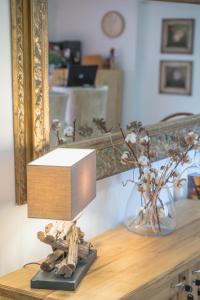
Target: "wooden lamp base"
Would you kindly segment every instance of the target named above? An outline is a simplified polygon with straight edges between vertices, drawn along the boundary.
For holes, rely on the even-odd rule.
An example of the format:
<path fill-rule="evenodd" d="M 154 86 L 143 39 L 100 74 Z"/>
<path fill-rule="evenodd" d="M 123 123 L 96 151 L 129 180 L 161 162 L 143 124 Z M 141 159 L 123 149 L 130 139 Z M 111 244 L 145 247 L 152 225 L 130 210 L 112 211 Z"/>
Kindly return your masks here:
<path fill-rule="evenodd" d="M 91 243 L 84 240 L 84 234 L 76 224 L 76 220 L 72 221 L 65 221 L 57 222 L 54 224 L 51 223 L 45 226 L 45 231 L 41 231 L 36 234 L 39 240 L 52 247 L 52 251 L 40 265 L 40 271 L 31 279 L 31 288 L 40 289 L 61 290 L 74 291 L 97 257 L 97 252 Z"/>
<path fill-rule="evenodd" d="M 72 291 L 76 290 L 77 287 L 97 257 L 97 251 L 95 250 L 90 250 L 90 252 L 86 260 L 80 261 L 78 263 L 76 269 L 73 274 L 71 278 L 66 278 L 59 276 L 58 277 L 55 273 L 55 269 L 50 272 L 45 272 L 41 270 L 32 278 L 31 283 L 31 288 L 39 289 L 43 289 L 58 290 Z"/>

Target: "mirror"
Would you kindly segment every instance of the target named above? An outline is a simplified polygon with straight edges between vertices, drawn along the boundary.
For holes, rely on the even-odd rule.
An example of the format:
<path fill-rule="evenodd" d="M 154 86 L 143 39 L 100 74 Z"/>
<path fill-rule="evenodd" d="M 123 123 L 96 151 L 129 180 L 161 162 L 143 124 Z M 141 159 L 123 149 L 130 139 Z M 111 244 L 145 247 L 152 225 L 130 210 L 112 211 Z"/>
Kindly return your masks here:
<path fill-rule="evenodd" d="M 49 50 L 49 97 L 50 119 L 51 134 L 50 135 L 50 145 L 53 147 L 64 142 L 68 144 L 74 141 L 79 141 L 94 138 L 103 135 L 98 129 L 99 118 L 105 120 L 107 128 L 117 128 L 120 122 L 121 108 L 121 103 L 123 95 L 123 70 L 118 67 L 115 57 L 115 50 L 112 46 L 112 42 L 102 34 L 102 42 L 98 42 L 99 38 L 96 33 L 101 35 L 102 31 L 101 26 L 101 20 L 95 20 L 93 24 L 93 29 L 89 27 L 89 21 L 92 16 L 91 6 L 89 2 L 84 3 L 84 11 L 80 14 L 78 7 L 81 3 L 70 1 L 48 1 L 48 14 Z M 119 22 L 121 17 L 124 23 L 123 15 L 119 15 Z"/>
<path fill-rule="evenodd" d="M 49 150 L 49 140 L 50 126 L 49 117 L 48 60 L 48 37 L 47 32 L 48 26 L 48 5 L 47 0 L 11 0 L 12 30 L 13 85 L 14 113 L 15 157 L 16 183 L 16 200 L 18 204 L 22 204 L 26 202 L 26 164 L 31 160 L 41 155 Z M 147 30 L 156 4 L 160 5 L 159 1 L 154 2 L 148 1 L 141 1 L 141 7 L 139 2 L 137 8 L 134 12 L 138 12 L 131 24 L 127 19 L 127 15 L 130 15 L 130 11 L 121 13 L 125 19 L 125 26 L 122 35 L 115 39 L 108 39 L 108 44 L 105 56 L 108 55 L 109 50 L 115 41 L 123 41 L 128 31 L 128 25 L 134 33 L 134 38 L 130 43 L 129 55 L 122 59 L 123 63 L 120 68 L 124 68 L 124 60 L 134 56 L 134 62 L 133 67 L 129 68 L 130 59 L 126 61 L 127 70 L 123 72 L 123 95 L 121 109 L 121 122 L 123 126 L 134 119 L 142 120 L 145 124 L 157 122 L 161 119 L 161 116 L 156 115 L 156 111 L 149 115 L 144 99 L 149 100 L 147 89 L 148 86 L 149 90 L 149 95 L 153 100 L 152 90 L 159 95 L 158 90 L 158 79 L 159 61 L 173 57 L 168 54 L 160 54 L 153 74 L 145 71 L 144 67 L 140 68 L 140 64 L 136 57 L 136 52 L 140 54 L 145 50 L 144 65 L 146 67 L 150 53 L 144 49 L 139 50 L 139 45 L 146 43 L 147 48 L 151 46 L 151 40 L 148 34 L 145 41 L 141 38 L 140 34 L 135 33 L 140 29 Z M 88 147 L 97 149 L 97 179 L 103 178 L 127 170 L 118 161 L 119 152 L 111 145 L 109 136 L 101 134 L 101 137 L 85 138 L 74 143 L 69 143 L 60 146 L 75 147 Z M 159 147 L 160 158 L 166 157 L 167 152 L 167 148 L 170 142 L 169 134 L 175 133 L 179 136 L 189 130 L 199 130 L 200 115 L 196 115 L 187 118 L 168 122 L 158 123 L 154 125 L 148 126 L 153 142 L 155 142 L 155 147 Z M 162 95 L 158 106 L 156 106 L 150 101 L 151 107 L 165 107 L 164 116 L 168 113 L 167 109 L 175 101 L 181 105 L 181 111 L 183 111 L 183 102 L 189 104 L 191 110 L 193 101 L 191 96 L 178 96 Z M 113 144 L 122 150 L 123 144 L 119 131 L 112 133 Z M 197 92 L 198 70 L 196 63 L 193 76 L 195 83 L 193 89 L 196 98 Z M 186 54 L 185 59 L 196 61 L 196 56 Z M 116 51 L 116 63 L 119 63 L 120 52 L 115 45 Z M 143 18 L 141 14 L 143 10 L 145 10 L 146 28 L 142 22 Z M 141 89 L 138 90 L 137 80 L 142 80 Z M 150 5 L 151 9 L 147 11 L 143 7 Z M 180 55 L 173 55 L 174 60 L 180 58 Z M 145 107 L 146 113 L 144 114 L 140 108 Z M 183 88 L 184 85 L 180 79 L 179 85 Z M 104 15 L 105 10 L 102 10 L 100 17 Z M 151 80 L 154 80 L 154 85 L 150 86 Z M 151 70 L 151 64 L 148 64 L 148 70 Z M 148 31 L 152 34 L 154 27 Z M 141 103 L 137 102 L 138 98 L 142 99 Z M 146 97 L 141 97 L 142 93 L 145 93 Z M 196 105 L 195 113 L 199 112 Z M 134 54 L 133 52 L 131 47 L 135 47 Z M 135 6 L 136 1 L 130 3 Z M 150 118 L 145 120 L 145 115 Z M 65 38 L 59 37 L 59 41 Z M 180 76 L 176 74 L 179 80 Z M 139 64 L 139 68 L 135 67 Z M 197 37 L 196 29 L 195 36 Z"/>
<path fill-rule="evenodd" d="M 76 134 L 75 141 L 96 137 L 100 134 L 92 120 L 97 117 L 105 119 L 108 129 L 112 127 L 117 129 L 120 122 L 124 126 L 133 120 L 139 120 L 146 124 L 152 124 L 160 121 L 168 116 L 178 113 L 183 113 L 187 114 L 200 113 L 198 80 L 200 69 L 200 65 L 196 56 L 198 52 L 198 34 L 200 30 L 198 24 L 199 12 L 195 5 L 189 4 L 166 3 L 155 1 L 126 1 L 126 6 L 119 1 L 109 4 L 97 2 L 90 0 L 85 1 L 61 0 L 48 0 L 48 30 L 50 63 L 54 62 L 51 56 L 56 55 L 55 64 L 49 66 L 50 74 L 50 125 L 54 119 L 60 119 L 62 127 L 59 131 L 51 130 L 50 143 L 56 145 L 55 133 L 61 135 L 60 144 L 65 140 L 68 144 L 74 139 L 63 135 L 63 127 L 75 128 Z M 97 63 L 98 67 L 96 86 L 91 88 L 81 87 L 74 87 L 78 82 L 72 82 L 72 87 L 67 87 L 67 72 L 70 68 L 70 64 L 76 64 L 76 69 L 80 67 L 78 72 L 82 73 L 81 66 Z M 118 37 L 107 36 L 105 31 L 119 26 L 124 25 Z M 113 11 L 117 11 L 123 23 L 114 15 Z M 74 119 L 77 121 L 77 126 L 73 126 Z M 64 63 L 60 62 L 56 63 L 59 57 Z M 107 21 L 103 24 L 105 15 Z M 91 70 L 89 74 L 93 75 Z"/>

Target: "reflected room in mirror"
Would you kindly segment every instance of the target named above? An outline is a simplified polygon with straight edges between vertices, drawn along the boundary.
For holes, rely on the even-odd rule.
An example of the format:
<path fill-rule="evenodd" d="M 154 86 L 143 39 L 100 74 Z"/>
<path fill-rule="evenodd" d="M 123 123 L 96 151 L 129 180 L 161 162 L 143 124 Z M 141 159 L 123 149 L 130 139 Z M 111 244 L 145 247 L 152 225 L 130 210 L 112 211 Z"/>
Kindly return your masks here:
<path fill-rule="evenodd" d="M 119 130 L 119 123 L 123 126 L 134 120 L 139 120 L 146 124 L 157 123 L 171 115 L 188 115 L 200 112 L 198 79 L 200 70 L 200 63 L 196 54 L 198 50 L 198 40 L 200 29 L 198 20 L 199 12 L 193 4 L 182 4 L 153 1 L 136 1 L 126 0 L 126 5 L 122 4 L 120 0 L 110 2 L 94 0 L 81 1 L 65 0 L 48 0 L 49 57 L 49 100 L 50 104 L 51 148 L 60 144 L 89 139 L 102 135 L 94 121 L 101 119 L 105 120 L 108 129 Z M 123 19 L 123 28 L 119 35 L 109 36 L 105 34 L 102 23 L 106 14 L 117 11 Z M 179 78 L 178 72 L 171 78 L 165 79 L 166 74 L 170 74 L 168 69 L 171 64 L 183 64 L 192 66 L 186 75 L 186 79 L 180 89 L 178 84 Z M 119 29 L 118 19 L 115 20 L 114 14 L 110 13 L 110 19 L 106 24 L 110 32 Z M 159 72 L 162 61 L 166 62 L 165 72 Z M 168 87 L 168 82 L 173 81 L 173 88 Z M 71 76 L 75 76 L 74 81 L 68 82 Z M 96 76 L 92 67 L 97 67 Z M 74 65 L 76 70 L 73 75 Z M 178 42 L 183 39 L 184 43 Z"/>
<path fill-rule="evenodd" d="M 123 72 L 115 56 L 115 50 L 112 46 L 112 42 L 108 45 L 95 48 L 96 43 L 100 46 L 100 42 L 98 36 L 94 39 L 91 34 L 94 29 L 88 27 L 93 13 L 89 7 L 89 2 L 84 4 L 84 9 L 81 16 L 76 7 L 77 4 L 72 1 L 58 1 L 48 1 L 49 19 L 49 98 L 50 122 L 50 145 L 51 149 L 59 145 L 66 144 L 96 137 L 101 136 L 102 132 L 98 128 L 98 122 L 105 122 L 107 127 L 113 130 L 120 124 Z M 101 26 L 101 17 L 95 21 L 94 27 Z M 83 19 L 87 20 L 84 27 L 82 24 Z"/>

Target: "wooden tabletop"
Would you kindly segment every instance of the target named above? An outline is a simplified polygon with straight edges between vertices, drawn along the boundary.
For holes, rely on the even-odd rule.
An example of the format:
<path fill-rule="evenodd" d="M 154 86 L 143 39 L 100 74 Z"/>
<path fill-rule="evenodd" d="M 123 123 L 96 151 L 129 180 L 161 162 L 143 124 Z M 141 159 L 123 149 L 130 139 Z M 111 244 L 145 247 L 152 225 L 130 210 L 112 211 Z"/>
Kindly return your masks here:
<path fill-rule="evenodd" d="M 200 255 L 200 201 L 186 200 L 177 203 L 177 230 L 171 235 L 157 238 L 143 237 L 130 232 L 126 228 L 122 226 L 109 231 L 93 239 L 93 243 L 98 250 L 98 258 L 75 292 L 40 290 L 30 289 L 30 280 L 35 274 L 39 266 L 28 266 L 0 278 L 0 296 L 21 300 L 34 299 L 62 300 L 67 299 L 75 300 L 104 299 L 102 300 L 128 299 L 141 289 L 157 280 L 169 275 L 172 270 L 179 266 L 179 268 Z"/>

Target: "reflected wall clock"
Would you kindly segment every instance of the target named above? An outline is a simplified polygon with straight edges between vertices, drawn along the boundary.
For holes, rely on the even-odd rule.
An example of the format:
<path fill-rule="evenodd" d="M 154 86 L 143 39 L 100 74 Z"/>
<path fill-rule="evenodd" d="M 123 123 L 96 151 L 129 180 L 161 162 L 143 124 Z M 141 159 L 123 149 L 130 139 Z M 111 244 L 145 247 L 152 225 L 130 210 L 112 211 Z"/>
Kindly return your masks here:
<path fill-rule="evenodd" d="M 124 18 L 121 13 L 120 13 L 116 11 L 109 11 L 103 16 L 101 24 L 102 28 L 103 31 L 105 35 L 111 38 L 115 38 L 120 36 L 123 32 L 125 28 L 125 22 Z"/>

